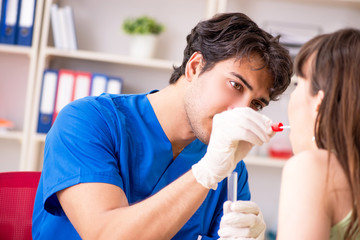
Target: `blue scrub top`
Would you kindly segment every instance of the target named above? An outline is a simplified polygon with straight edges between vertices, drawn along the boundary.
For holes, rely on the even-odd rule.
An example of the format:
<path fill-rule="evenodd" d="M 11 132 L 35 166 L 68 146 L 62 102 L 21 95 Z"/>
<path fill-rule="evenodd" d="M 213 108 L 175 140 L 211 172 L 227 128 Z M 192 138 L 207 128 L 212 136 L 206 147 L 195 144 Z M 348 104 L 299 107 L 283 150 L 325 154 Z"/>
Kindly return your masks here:
<path fill-rule="evenodd" d="M 206 152 L 207 146 L 196 139 L 184 149 L 174 161 L 171 144 L 158 121 L 150 103 L 145 94 L 133 95 L 116 95 L 104 94 L 98 97 L 88 97 L 72 102 L 61 111 L 46 138 L 43 169 L 35 201 L 33 216 L 33 239 L 81 239 L 64 213 L 56 196 L 56 192 L 74 185 L 87 182 L 97 182 L 113 184 L 121 188 L 125 193 L 130 204 L 140 201 L 154 194 L 191 169 L 191 166 L 200 160 Z M 218 239 L 217 233 L 222 213 L 222 207 L 227 195 L 227 182 L 225 180 L 218 185 L 217 191 L 211 190 L 203 203 L 193 216 L 172 239 L 185 240 L 198 239 L 199 234 L 204 239 Z M 242 160 L 235 169 L 239 173 L 238 190 L 238 199 L 250 200 L 247 170 Z"/>

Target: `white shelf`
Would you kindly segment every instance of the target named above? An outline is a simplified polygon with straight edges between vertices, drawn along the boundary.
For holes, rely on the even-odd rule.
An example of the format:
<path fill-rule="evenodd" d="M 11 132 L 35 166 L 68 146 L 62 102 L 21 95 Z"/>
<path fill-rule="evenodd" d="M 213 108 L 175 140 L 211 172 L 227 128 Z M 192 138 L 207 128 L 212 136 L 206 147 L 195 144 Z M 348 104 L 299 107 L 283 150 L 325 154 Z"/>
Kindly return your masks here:
<path fill-rule="evenodd" d="M 258 156 L 252 155 L 248 155 L 250 156 L 245 157 L 244 161 L 246 164 L 247 165 L 256 166 L 271 167 L 278 168 L 282 168 L 285 164 L 287 160 L 286 159 L 278 158 L 273 158 Z"/>
<path fill-rule="evenodd" d="M 143 67 L 147 67 L 151 68 L 160 69 L 171 70 L 174 64 L 173 61 L 157 59 L 142 59 L 134 58 L 129 56 L 125 56 L 114 54 L 104 53 L 89 51 L 82 50 L 72 51 L 60 50 L 49 46 L 46 50 L 46 55 L 52 57 L 61 57 L 75 59 L 93 61 L 113 63 L 129 65 Z"/>
<path fill-rule="evenodd" d="M 20 46 L 14 45 L 0 44 L 0 52 L 3 53 L 7 53 L 23 55 L 31 56 L 32 52 L 32 48 L 30 47 Z"/>
<path fill-rule="evenodd" d="M 36 138 L 35 136 L 36 141 L 40 142 L 41 143 L 45 143 L 46 135 L 47 134 L 41 134 L 40 133 L 36 134 Z"/>
<path fill-rule="evenodd" d="M 19 131 L 0 131 L 0 139 L 14 140 L 18 140 L 21 141 L 23 136 L 23 132 Z"/>

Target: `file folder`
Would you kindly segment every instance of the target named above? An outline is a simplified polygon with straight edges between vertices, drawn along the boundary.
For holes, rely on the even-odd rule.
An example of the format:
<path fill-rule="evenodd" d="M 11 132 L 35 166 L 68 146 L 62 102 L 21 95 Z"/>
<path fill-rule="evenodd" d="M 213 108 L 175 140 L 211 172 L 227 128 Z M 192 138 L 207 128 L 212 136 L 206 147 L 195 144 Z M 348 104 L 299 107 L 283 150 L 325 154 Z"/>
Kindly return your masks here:
<path fill-rule="evenodd" d="M 27 46 L 31 46 L 32 42 L 33 30 L 35 12 L 36 4 L 36 0 L 21 0 L 21 4 L 19 14 L 19 22 L 17 30 L 17 38 L 16 43 L 19 45 Z"/>
<path fill-rule="evenodd" d="M 54 113 L 53 120 L 53 124 L 58 114 L 62 109 L 65 106 L 72 101 L 73 89 L 75 77 L 75 72 L 70 70 L 60 69 L 58 73 L 58 81 L 57 92 L 56 96 Z"/>
<path fill-rule="evenodd" d="M 64 6 L 62 12 L 64 19 L 65 29 L 66 33 L 65 35 L 67 38 L 67 45 L 69 50 L 77 50 L 77 43 L 75 27 L 74 23 L 73 12 L 72 8 L 69 6 Z"/>
<path fill-rule="evenodd" d="M 122 79 L 118 77 L 109 77 L 107 84 L 106 92 L 112 94 L 120 94 L 122 90 Z"/>
<path fill-rule="evenodd" d="M 68 32 L 66 28 L 66 18 L 64 8 L 58 8 L 59 26 L 60 32 L 60 36 L 62 44 L 62 49 L 66 49 L 67 50 L 69 49 Z"/>
<path fill-rule="evenodd" d="M 72 100 L 76 100 L 90 95 L 91 80 L 92 76 L 90 72 L 76 72 L 74 87 L 73 91 L 73 95 Z"/>
<path fill-rule="evenodd" d="M 4 22 L 3 19 L 4 14 L 3 11 L 4 7 L 3 9 L 4 1 L 5 0 L 0 0 L 0 31 L 1 31 L 3 23 Z"/>
<path fill-rule="evenodd" d="M 40 101 L 39 114 L 37 132 L 40 133 L 46 133 L 50 130 L 52 123 L 53 116 L 55 104 L 55 99 L 57 88 L 58 75 L 58 71 L 54 70 L 45 70 L 43 76 L 42 87 Z"/>
<path fill-rule="evenodd" d="M 59 14 L 58 9 L 58 5 L 56 4 L 52 4 L 51 7 L 50 14 L 52 31 L 53 35 L 54 47 L 58 49 L 63 49 L 63 46 L 61 32 Z"/>
<path fill-rule="evenodd" d="M 106 90 L 108 78 L 106 75 L 102 74 L 94 73 L 92 77 L 91 92 L 90 96 L 98 96 L 103 93 L 107 91 Z"/>
<path fill-rule="evenodd" d="M 0 37 L 0 41 L 1 43 L 10 44 L 15 44 L 17 30 L 16 32 L 17 27 L 19 11 L 19 0 L 2 0 L 4 1 L 3 8 L 4 8 L 3 15 L 4 21 L 2 25 Z"/>

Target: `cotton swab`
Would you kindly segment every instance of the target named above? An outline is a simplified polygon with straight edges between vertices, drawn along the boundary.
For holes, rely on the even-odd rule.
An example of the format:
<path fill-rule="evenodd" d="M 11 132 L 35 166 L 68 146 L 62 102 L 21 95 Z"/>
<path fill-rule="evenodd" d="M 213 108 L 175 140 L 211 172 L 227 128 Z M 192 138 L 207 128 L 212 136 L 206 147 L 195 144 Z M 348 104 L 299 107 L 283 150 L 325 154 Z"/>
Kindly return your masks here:
<path fill-rule="evenodd" d="M 229 201 L 236 202 L 237 200 L 237 186 L 238 176 L 237 172 L 234 171 L 228 176 L 227 180 L 227 197 Z M 289 126 L 285 126 L 281 123 L 275 123 L 271 125 L 273 131 L 276 132 L 280 132 L 284 130 L 282 129 L 288 129 L 291 127 Z"/>
<path fill-rule="evenodd" d="M 285 129 L 290 129 L 290 126 L 284 126 L 281 122 L 279 123 L 275 123 L 271 125 L 273 131 L 276 132 L 280 132 L 284 130 Z"/>

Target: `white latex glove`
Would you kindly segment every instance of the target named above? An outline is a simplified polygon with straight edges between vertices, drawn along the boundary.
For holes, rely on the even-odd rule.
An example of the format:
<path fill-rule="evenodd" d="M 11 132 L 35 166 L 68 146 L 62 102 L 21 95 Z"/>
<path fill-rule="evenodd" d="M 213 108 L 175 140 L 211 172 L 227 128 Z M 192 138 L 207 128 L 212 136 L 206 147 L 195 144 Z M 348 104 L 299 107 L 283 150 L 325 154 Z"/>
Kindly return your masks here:
<path fill-rule="evenodd" d="M 192 170 L 196 180 L 206 188 L 217 189 L 217 184 L 230 174 L 235 168 L 238 162 L 245 157 L 254 145 L 259 145 L 269 141 L 270 138 L 274 133 L 271 128 L 272 120 L 248 107 L 244 108 L 235 108 L 215 115 L 213 119 L 212 130 L 208 147 L 207 152 L 203 158 L 197 163 L 193 165 Z"/>
<path fill-rule="evenodd" d="M 224 203 L 223 210 L 224 214 L 222 218 L 220 223 L 220 227 L 218 233 L 220 237 L 219 240 L 229 240 L 233 239 L 248 240 L 264 240 L 266 227 L 261 211 L 255 203 L 250 201 L 238 201 L 234 202 L 228 201 Z"/>

